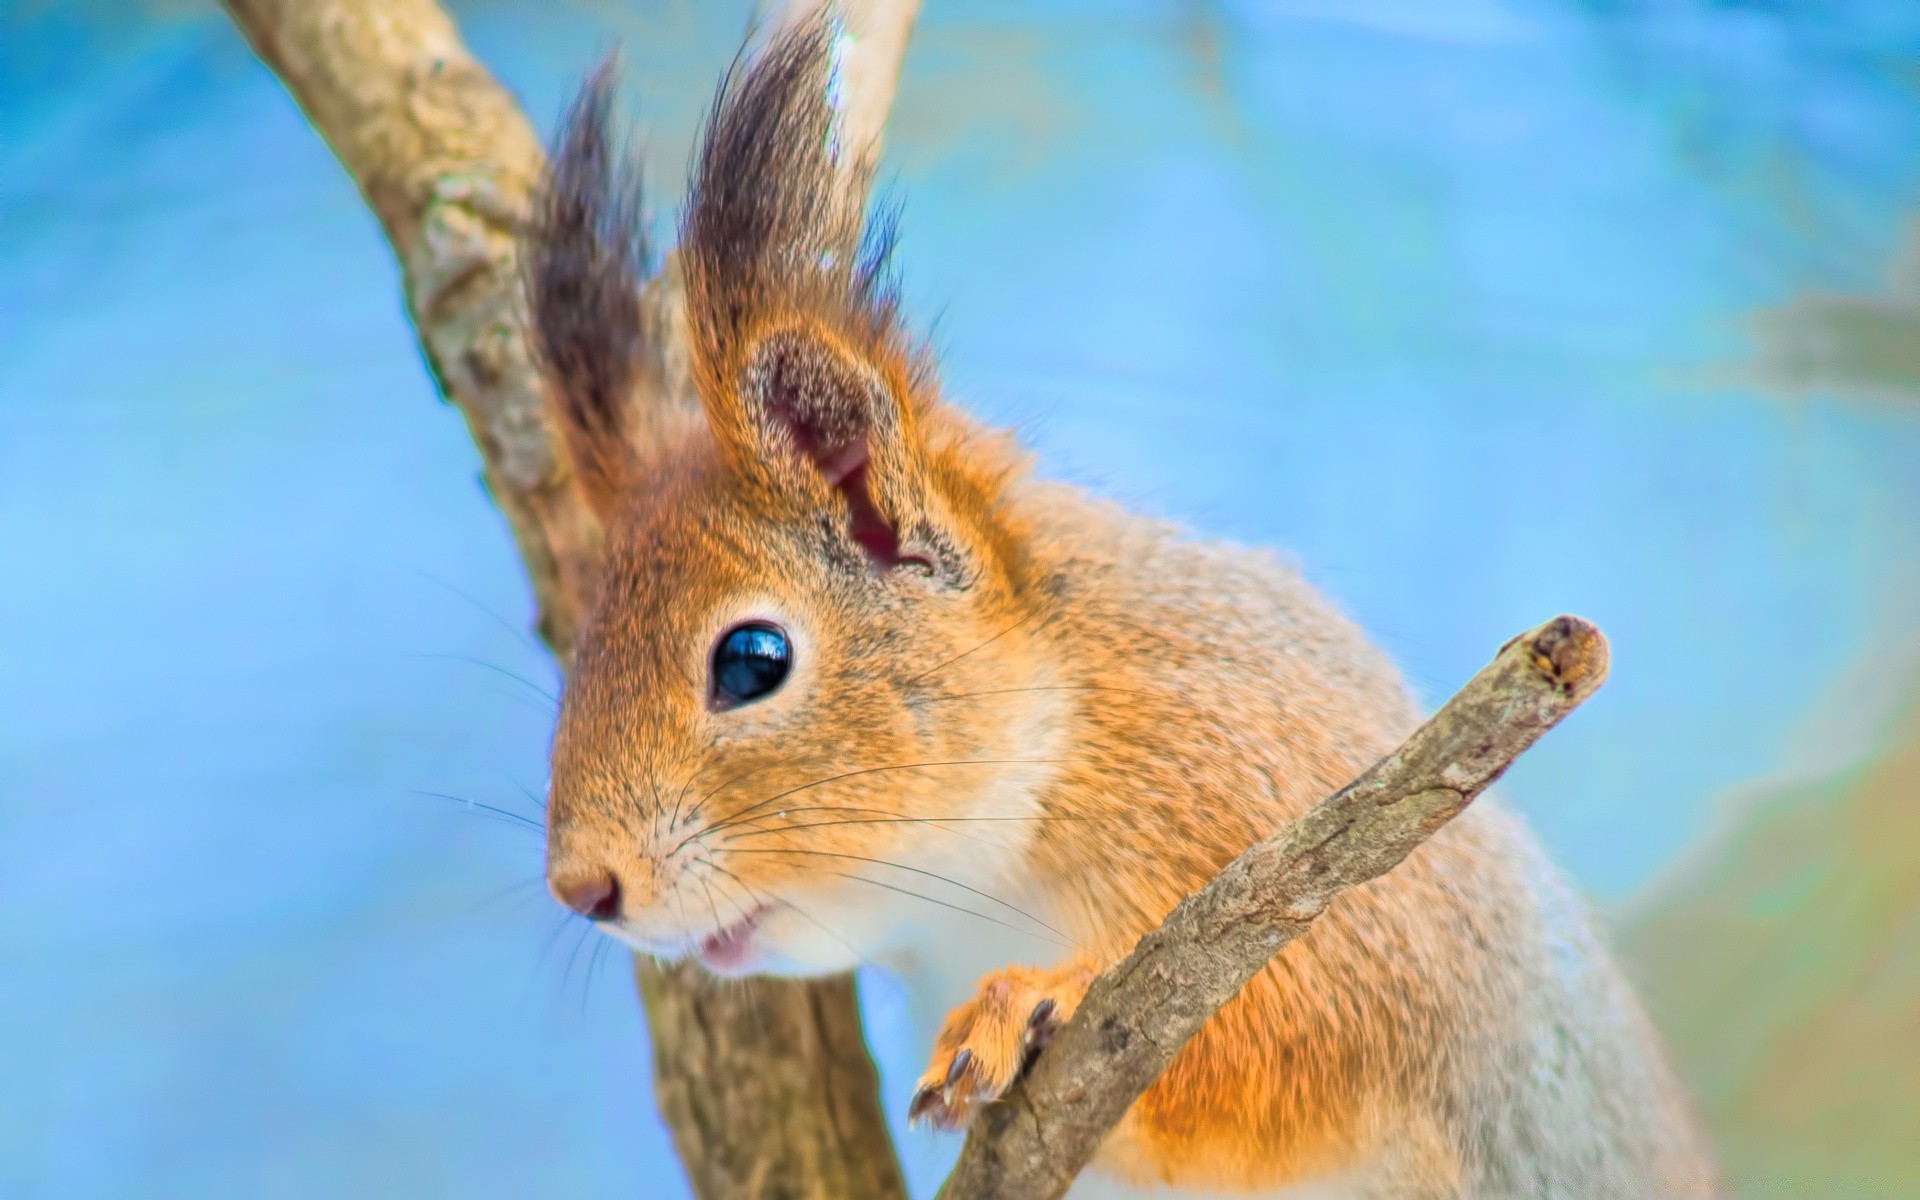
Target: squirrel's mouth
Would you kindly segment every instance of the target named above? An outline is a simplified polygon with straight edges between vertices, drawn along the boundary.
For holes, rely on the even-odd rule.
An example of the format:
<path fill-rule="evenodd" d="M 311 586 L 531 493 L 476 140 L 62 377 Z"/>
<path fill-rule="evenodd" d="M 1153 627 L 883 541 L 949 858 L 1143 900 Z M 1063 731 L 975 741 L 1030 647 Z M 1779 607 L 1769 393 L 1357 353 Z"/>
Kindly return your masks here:
<path fill-rule="evenodd" d="M 702 962 L 708 969 L 723 974 L 737 972 L 752 958 L 754 935 L 769 912 L 768 906 L 762 905 L 755 908 L 739 921 L 724 927 L 702 938 L 698 945 L 698 954 Z"/>

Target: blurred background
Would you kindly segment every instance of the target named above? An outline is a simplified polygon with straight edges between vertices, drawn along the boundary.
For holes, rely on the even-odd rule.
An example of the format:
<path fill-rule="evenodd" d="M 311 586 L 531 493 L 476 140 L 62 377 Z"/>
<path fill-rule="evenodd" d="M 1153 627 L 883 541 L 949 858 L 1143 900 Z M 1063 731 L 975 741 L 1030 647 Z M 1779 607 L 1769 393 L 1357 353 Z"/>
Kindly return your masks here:
<path fill-rule="evenodd" d="M 1611 920 L 1744 1197 L 1920 1196 L 1920 166 L 1920 6 L 1909 0 L 926 1 L 891 122 L 887 178 L 907 207 L 901 260 L 915 322 L 935 329 L 952 395 L 1024 434 L 1049 470 L 1216 535 L 1281 547 L 1395 654 L 1426 698 L 1448 694 L 1509 635 L 1563 609 L 1598 620 L 1616 647 L 1611 685 L 1513 772 L 1504 790 Z M 7 0 L 0 4 L 0 1106 L 0 1197 L 680 1196 L 684 1190 L 648 1096 L 647 1052 L 626 961 L 547 900 L 538 832 L 479 805 L 536 817 L 555 673 L 528 636 L 529 598 L 509 536 L 476 483 L 476 452 L 422 369 L 379 229 L 316 135 L 213 7 L 198 0 Z M 468 41 L 546 131 L 577 78 L 617 40 L 669 231 L 696 120 L 746 26 L 746 2 L 471 2 L 452 5 Z M 862 981 L 894 1114 L 920 1061 L 886 979 Z M 950 1140 L 898 1131 L 920 1189 L 936 1180 Z"/>

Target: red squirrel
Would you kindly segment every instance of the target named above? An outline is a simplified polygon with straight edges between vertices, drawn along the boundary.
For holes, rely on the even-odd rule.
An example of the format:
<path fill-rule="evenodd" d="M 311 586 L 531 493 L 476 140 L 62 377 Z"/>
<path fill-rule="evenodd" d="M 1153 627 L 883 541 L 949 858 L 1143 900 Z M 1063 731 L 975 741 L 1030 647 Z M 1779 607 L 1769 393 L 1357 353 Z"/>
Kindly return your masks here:
<path fill-rule="evenodd" d="M 834 973 L 871 963 L 903 979 L 933 1042 L 912 1115 L 954 1130 L 1007 1089 L 1038 1040 L 1072 1013 L 1090 980 L 1247 845 L 1279 828 L 1400 743 L 1419 717 L 1397 672 L 1345 617 L 1270 554 L 1204 541 L 1031 473 L 1026 453 L 942 399 L 930 355 L 905 330 L 887 263 L 890 224 L 865 219 L 863 178 L 838 138 L 828 28 L 818 19 L 789 27 L 726 79 L 706 123 L 677 244 L 693 405 L 671 405 L 637 375 L 641 338 L 637 188 L 608 140 L 610 71 L 591 80 L 564 121 L 526 247 L 532 327 L 573 474 L 605 531 L 605 565 L 578 643 L 552 746 L 547 875 L 558 900 L 646 954 L 697 958 L 718 975 Z M 1568 888 L 1515 815 L 1484 799 L 1385 877 L 1344 895 L 1203 1028 L 1122 1120 L 1076 1192 L 1344 1197 L 1693 1198 L 1716 1193 L 1716 1173 L 1644 1015 Z"/>

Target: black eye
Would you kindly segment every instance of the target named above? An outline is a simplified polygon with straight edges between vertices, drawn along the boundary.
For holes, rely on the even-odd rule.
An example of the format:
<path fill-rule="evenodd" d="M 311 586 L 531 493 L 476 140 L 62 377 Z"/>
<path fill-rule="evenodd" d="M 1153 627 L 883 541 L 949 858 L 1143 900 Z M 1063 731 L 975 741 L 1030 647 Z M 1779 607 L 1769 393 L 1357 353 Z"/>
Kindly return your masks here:
<path fill-rule="evenodd" d="M 789 639 L 784 631 L 772 625 L 755 623 L 735 628 L 721 638 L 714 651 L 712 673 L 715 708 L 724 709 L 754 701 L 775 691 L 785 680 L 790 670 L 792 653 Z"/>

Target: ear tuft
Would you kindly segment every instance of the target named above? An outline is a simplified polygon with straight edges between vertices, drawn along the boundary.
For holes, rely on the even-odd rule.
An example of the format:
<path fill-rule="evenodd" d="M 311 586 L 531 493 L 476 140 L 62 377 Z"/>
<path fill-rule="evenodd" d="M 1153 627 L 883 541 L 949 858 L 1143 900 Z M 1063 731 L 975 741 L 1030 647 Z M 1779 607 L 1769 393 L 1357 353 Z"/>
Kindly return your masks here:
<path fill-rule="evenodd" d="M 888 262 L 896 223 L 892 212 L 867 222 L 864 201 L 873 163 L 856 147 L 848 147 L 836 102 L 835 23 L 824 9 L 776 33 L 754 60 L 738 62 L 723 82 L 705 126 L 681 229 L 680 255 L 686 278 L 687 317 L 694 371 L 716 429 L 724 434 L 735 421 L 729 412 L 746 358 L 766 334 L 801 319 L 833 333 L 841 347 L 865 363 L 893 362 L 902 372 L 911 369 Z"/>
<path fill-rule="evenodd" d="M 585 83 L 562 120 L 552 148 L 549 171 L 537 195 L 525 251 L 526 288 L 535 349 L 578 483 L 590 505 L 605 519 L 631 475 L 634 455 L 626 416 L 648 346 L 639 289 L 648 273 L 650 254 L 642 220 L 640 175 L 636 159 L 612 143 L 610 115 L 617 81 L 617 62 L 611 54 Z"/>

